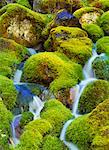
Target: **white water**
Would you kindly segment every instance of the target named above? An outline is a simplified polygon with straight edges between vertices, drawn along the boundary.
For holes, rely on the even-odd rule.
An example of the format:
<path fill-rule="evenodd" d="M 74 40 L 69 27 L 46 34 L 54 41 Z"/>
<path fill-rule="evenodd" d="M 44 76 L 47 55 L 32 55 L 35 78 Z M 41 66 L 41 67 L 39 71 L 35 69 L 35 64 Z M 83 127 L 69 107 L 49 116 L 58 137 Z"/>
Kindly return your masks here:
<path fill-rule="evenodd" d="M 21 118 L 21 114 L 16 116 L 13 118 L 12 124 L 11 122 L 12 134 L 12 138 L 14 145 L 20 144 L 18 143 L 20 142 L 16 135 L 15 126 L 16 128 L 15 124 L 19 125 L 18 124 Z M 15 123 L 16 122 L 18 123 Z"/>
<path fill-rule="evenodd" d="M 72 110 L 72 112 L 75 117 L 76 118 L 80 116 L 81 116 L 78 112 L 78 106 L 80 98 L 84 90 L 88 84 L 96 80 L 97 80 L 94 76 L 93 70 L 92 68 L 92 64 L 94 60 L 98 57 L 100 57 L 104 55 L 104 54 L 99 55 L 96 53 L 96 49 L 94 48 L 92 52 L 93 55 L 92 56 L 89 60 L 85 65 L 83 69 L 83 73 L 85 78 L 84 80 L 80 82 L 81 83 L 75 86 L 76 87 L 71 88 L 72 93 L 73 91 L 72 96 L 75 90 L 75 94 L 73 98 L 74 98 L 74 102 Z M 66 146 L 71 150 L 78 150 L 77 146 L 74 144 L 70 142 L 67 142 L 66 139 L 66 131 L 68 127 L 75 119 L 71 119 L 67 121 L 64 125 L 60 135 L 60 140 L 63 141 Z"/>
<path fill-rule="evenodd" d="M 28 48 L 29 53 L 32 55 L 36 54 L 36 53 L 35 49 L 31 48 Z"/>
<path fill-rule="evenodd" d="M 19 83 L 21 79 L 22 74 L 22 70 L 17 69 L 16 73 L 15 71 L 14 80 L 13 78 L 14 83 Z"/>
<path fill-rule="evenodd" d="M 34 116 L 34 120 L 38 119 L 39 117 L 40 119 L 40 113 L 44 106 L 44 102 L 42 102 L 40 98 L 38 96 L 34 96 L 33 99 L 33 101 L 29 103 L 29 110 Z"/>

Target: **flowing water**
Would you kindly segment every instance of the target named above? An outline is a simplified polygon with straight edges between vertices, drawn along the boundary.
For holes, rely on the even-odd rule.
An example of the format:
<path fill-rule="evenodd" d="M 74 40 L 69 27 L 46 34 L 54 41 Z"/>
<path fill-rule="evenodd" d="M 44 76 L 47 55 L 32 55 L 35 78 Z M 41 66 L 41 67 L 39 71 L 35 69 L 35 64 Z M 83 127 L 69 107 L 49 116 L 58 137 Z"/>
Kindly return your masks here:
<path fill-rule="evenodd" d="M 95 46 L 94 49 L 92 51 L 92 56 L 89 60 L 85 65 L 83 69 L 84 78 L 85 78 L 84 80 L 79 83 L 79 84 L 72 88 L 71 89 L 70 93 L 74 93 L 75 90 L 75 92 L 74 101 L 72 109 L 72 114 L 76 117 L 73 119 L 71 119 L 67 121 L 64 125 L 60 135 L 60 140 L 63 141 L 66 146 L 71 150 L 78 150 L 78 147 L 74 144 L 70 142 L 67 142 L 66 139 L 66 131 L 68 127 L 75 119 L 75 118 L 79 118 L 77 117 L 81 116 L 78 112 L 78 106 L 80 98 L 84 90 L 88 84 L 96 80 L 97 80 L 94 75 L 93 69 L 92 68 L 92 64 L 94 60 L 98 57 L 104 56 L 104 54 L 102 54 L 98 55 L 96 51 L 96 50 Z"/>
<path fill-rule="evenodd" d="M 14 80 L 13 78 L 14 83 L 20 83 L 21 78 L 22 74 L 22 70 L 17 69 L 16 73 L 15 71 Z"/>
<path fill-rule="evenodd" d="M 36 54 L 36 50 L 32 48 L 28 48 L 28 52 L 32 55 Z"/>

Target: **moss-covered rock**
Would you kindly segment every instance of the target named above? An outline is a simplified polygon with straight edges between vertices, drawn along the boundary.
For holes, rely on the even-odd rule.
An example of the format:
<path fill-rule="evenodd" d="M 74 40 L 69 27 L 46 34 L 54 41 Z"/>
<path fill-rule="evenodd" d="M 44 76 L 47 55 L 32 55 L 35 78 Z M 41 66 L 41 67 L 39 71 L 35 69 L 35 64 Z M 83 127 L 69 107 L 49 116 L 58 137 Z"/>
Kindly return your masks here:
<path fill-rule="evenodd" d="M 79 112 L 82 113 L 82 114 L 91 112 L 94 108 L 96 108 L 97 105 L 102 102 L 109 97 L 109 82 L 108 82 L 104 80 L 97 80 L 93 82 L 88 84 L 84 90 L 80 98 L 78 108 Z"/>
<path fill-rule="evenodd" d="M 26 7 L 30 9 L 32 9 L 32 8 L 28 0 L 16 0 L 17 3 Z"/>
<path fill-rule="evenodd" d="M 91 39 L 92 39 L 94 43 L 100 38 L 104 36 L 104 32 L 103 31 L 98 25 L 94 24 L 83 24 L 82 27 L 88 34 Z"/>
<path fill-rule="evenodd" d="M 108 80 L 109 82 L 109 57 L 105 55 L 100 57 L 99 57 L 94 60 L 92 66 L 94 73 L 97 79 L 99 79 Z"/>
<path fill-rule="evenodd" d="M 106 36 L 100 39 L 96 42 L 97 52 L 98 54 L 105 53 L 108 55 L 109 55 L 109 36 Z"/>
<path fill-rule="evenodd" d="M 60 141 L 60 139 L 54 136 L 48 135 L 44 138 L 43 143 L 42 150 L 67 150 L 67 147 L 62 143 L 64 142 Z"/>
<path fill-rule="evenodd" d="M 0 65 L 1 63 L 0 68 L 0 75 L 2 75 L 6 76 L 10 78 L 12 78 L 16 69 L 16 68 L 20 62 L 25 60 L 29 55 L 29 54 L 26 48 L 23 46 L 19 44 L 18 44 L 12 40 L 3 38 L 0 38 Z"/>
<path fill-rule="evenodd" d="M 107 35 L 109 35 L 109 11 L 105 11 L 107 12 L 104 12 L 102 16 L 100 17 L 100 21 L 101 27 L 104 31 L 106 34 Z"/>
<path fill-rule="evenodd" d="M 30 47 L 32 47 L 38 44 L 41 40 L 41 34 L 42 30 L 45 26 L 47 22 L 47 16 L 39 13 L 34 12 L 31 10 L 21 5 L 17 4 L 8 4 L 0 10 L 0 35 L 6 38 L 9 38 L 14 40 L 18 43 L 25 46 Z"/>
<path fill-rule="evenodd" d="M 81 8 L 74 12 L 74 16 L 76 16 L 78 18 L 81 25 L 84 23 L 93 24 L 93 23 L 96 24 L 100 21 L 99 20 L 100 16 L 104 13 L 103 12 L 101 9 L 93 7 L 85 7 Z"/>
<path fill-rule="evenodd" d="M 5 150 L 9 149 L 8 141 L 10 136 L 11 136 L 11 131 L 10 126 L 13 116 L 10 111 L 8 111 L 6 107 L 3 103 L 2 99 L 0 97 L 0 148 L 1 150 Z"/>
<path fill-rule="evenodd" d="M 64 89 L 68 89 L 77 84 L 82 78 L 82 69 L 80 65 L 72 62 L 67 58 L 64 56 L 60 54 L 57 55 L 56 53 L 48 52 L 44 52 L 33 56 L 28 59 L 25 64 L 23 74 L 23 81 L 26 81 L 32 83 L 38 83 L 46 86 L 49 87 L 50 91 L 54 93 L 55 95 L 59 90 Z M 67 98 L 66 101 L 67 103 Z"/>
<path fill-rule="evenodd" d="M 31 112 L 23 112 L 22 115 L 20 122 L 20 124 L 19 124 L 21 128 L 24 128 L 29 122 L 33 120 L 34 116 Z"/>
<path fill-rule="evenodd" d="M 13 81 L 9 79 L 6 77 L 0 75 L 0 97 L 2 98 L 3 102 L 6 106 L 8 109 L 12 109 L 14 107 L 16 100 L 17 96 L 17 92 L 14 86 Z"/>
<path fill-rule="evenodd" d="M 101 150 L 105 149 L 108 150 L 109 144 L 109 140 L 108 142 L 109 136 L 109 103 L 109 99 L 107 99 L 96 107 L 90 114 L 86 115 L 85 115 L 74 120 L 69 126 L 66 133 L 66 137 L 68 141 L 72 141 L 73 143 L 77 144 L 80 150 L 90 150 L 88 149 L 95 150 Z"/>
<path fill-rule="evenodd" d="M 51 1 L 47 0 L 40 0 L 42 1 L 38 0 L 40 1 L 35 0 L 34 3 L 35 1 L 34 6 L 34 10 L 44 13 L 54 13 L 61 9 L 62 9 L 66 8 L 68 11 L 73 12 L 79 8 L 82 7 L 83 2 L 82 4 L 81 0 L 71 0 L 73 1 L 65 0 L 67 1 L 62 0 L 58 1 L 59 0 L 49 0 Z"/>
<path fill-rule="evenodd" d="M 59 137 L 61 131 L 63 126 L 67 120 L 71 119 L 72 118 L 72 114 L 70 110 L 65 107 L 62 103 L 57 100 L 52 99 L 52 100 L 47 101 L 44 106 L 44 108 L 41 113 L 41 118 L 45 119 L 52 125 L 53 129 L 51 135 L 55 136 L 53 135 L 55 135 Z"/>

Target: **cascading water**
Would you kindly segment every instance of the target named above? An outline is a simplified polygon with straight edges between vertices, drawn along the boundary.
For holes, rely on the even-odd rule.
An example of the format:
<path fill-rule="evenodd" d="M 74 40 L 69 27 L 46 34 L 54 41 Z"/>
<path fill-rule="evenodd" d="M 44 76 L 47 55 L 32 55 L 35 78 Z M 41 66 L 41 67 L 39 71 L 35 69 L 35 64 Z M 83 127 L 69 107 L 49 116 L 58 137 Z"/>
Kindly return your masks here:
<path fill-rule="evenodd" d="M 28 52 L 32 55 L 36 54 L 36 50 L 32 48 L 28 48 Z"/>
<path fill-rule="evenodd" d="M 14 83 L 19 83 L 21 79 L 22 74 L 22 70 L 17 69 L 16 73 L 15 71 L 14 80 L 13 78 Z"/>
<path fill-rule="evenodd" d="M 106 54 L 102 54 L 98 55 L 96 51 L 96 47 L 94 47 L 92 51 L 92 56 L 89 60 L 85 65 L 83 69 L 84 78 L 85 78 L 84 80 L 80 82 L 81 83 L 75 86 L 76 87 L 71 88 L 70 93 L 74 93 L 75 90 L 75 96 L 73 97 L 74 101 L 73 107 L 72 110 L 72 114 L 76 117 L 73 119 L 71 119 L 67 121 L 64 125 L 60 135 L 60 140 L 63 141 L 66 146 L 71 150 L 78 150 L 77 146 L 74 144 L 70 142 L 67 142 L 66 140 L 66 136 L 65 138 L 66 131 L 68 127 L 74 120 L 76 118 L 80 116 L 81 116 L 78 112 L 78 106 L 79 100 L 86 86 L 90 83 L 96 80 L 97 80 L 94 75 L 93 69 L 92 68 L 92 64 L 94 60 L 98 57 L 104 56 Z"/>
<path fill-rule="evenodd" d="M 33 96 L 33 101 L 29 103 L 29 110 L 34 116 L 34 120 L 38 119 L 39 117 L 40 119 L 40 113 L 44 106 L 44 102 L 42 102 L 40 98 L 37 96 Z"/>

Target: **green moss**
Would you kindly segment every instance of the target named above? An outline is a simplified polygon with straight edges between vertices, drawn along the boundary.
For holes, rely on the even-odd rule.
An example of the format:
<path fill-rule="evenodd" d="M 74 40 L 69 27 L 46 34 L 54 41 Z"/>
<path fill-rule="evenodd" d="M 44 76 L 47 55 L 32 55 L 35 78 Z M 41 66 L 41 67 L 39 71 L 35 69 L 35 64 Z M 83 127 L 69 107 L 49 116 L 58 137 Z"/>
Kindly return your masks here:
<path fill-rule="evenodd" d="M 105 55 L 100 57 L 99 57 L 94 60 L 92 66 L 94 73 L 96 77 L 96 78 L 105 80 L 109 81 L 109 57 Z"/>
<path fill-rule="evenodd" d="M 101 150 L 105 149 L 107 150 L 109 145 L 109 140 L 108 142 L 109 134 L 109 103 L 109 99 L 107 99 L 97 106 L 90 114 L 86 115 L 85 115 L 74 120 L 70 125 L 67 130 L 66 136 L 68 141 L 72 141 L 73 143 L 77 144 L 80 150 L 89 150 L 87 149 L 96 150 Z"/>
<path fill-rule="evenodd" d="M 14 40 L 22 45 L 26 46 L 27 47 L 32 47 L 38 44 L 41 40 L 41 34 L 42 30 L 45 26 L 48 21 L 47 20 L 47 15 L 44 15 L 33 11 L 21 5 L 17 4 L 8 4 L 0 10 L 0 35 L 4 37 L 9 38 Z M 20 25 L 20 29 L 19 27 Z"/>
<path fill-rule="evenodd" d="M 30 112 L 23 112 L 22 115 L 20 122 L 20 127 L 22 128 L 26 127 L 24 126 L 26 125 L 31 121 L 32 121 L 34 117 L 32 113 Z"/>
<path fill-rule="evenodd" d="M 12 109 L 14 106 L 16 101 L 17 95 L 17 91 L 16 91 L 12 80 L 8 79 L 9 78 L 0 75 L 0 96 L 3 100 L 4 103 L 8 109 Z"/>
<path fill-rule="evenodd" d="M 66 121 L 72 118 L 72 115 L 69 109 L 66 108 L 62 103 L 57 100 L 50 100 L 46 102 L 43 110 L 41 113 L 41 118 L 45 119 L 49 122 L 50 122 L 53 128 L 52 133 L 50 133 L 54 136 L 55 135 L 59 137 L 61 131 L 63 126 Z"/>
<path fill-rule="evenodd" d="M 92 53 L 92 42 L 89 38 L 85 37 L 84 37 L 80 39 L 74 38 L 71 39 L 66 41 L 61 41 L 59 45 L 57 46 L 56 51 L 61 52 L 59 53 L 64 53 L 68 58 L 74 62 L 78 63 L 82 65 L 84 65 L 86 61 L 89 61 L 87 60 L 91 57 Z"/>
<path fill-rule="evenodd" d="M 100 38 L 104 36 L 104 32 L 103 31 L 98 25 L 94 24 L 83 24 L 82 27 L 88 34 L 91 39 L 92 39 L 94 43 Z"/>
<path fill-rule="evenodd" d="M 88 37 L 87 33 L 83 30 L 79 28 L 75 27 L 69 27 L 59 26 L 55 28 L 53 28 L 50 32 L 50 34 L 48 39 L 45 43 L 44 45 L 47 50 L 51 48 L 52 49 L 54 49 L 59 43 L 59 42 L 63 40 L 63 41 L 73 38 L 75 38 Z"/>
<path fill-rule="evenodd" d="M 17 3 L 26 7 L 30 9 L 32 9 L 30 3 L 29 5 L 29 1 L 27 0 L 16 0 Z"/>
<path fill-rule="evenodd" d="M 11 136 L 11 132 L 10 125 L 11 122 L 13 117 L 10 111 L 9 112 L 3 103 L 2 99 L 0 99 L 0 149 L 4 149 L 5 150 L 9 149 L 8 141 L 10 136 Z"/>
<path fill-rule="evenodd" d="M 54 136 L 49 135 L 45 137 L 43 141 L 43 145 L 42 150 L 67 150 L 67 147 L 62 143 L 64 142 L 60 141 L 60 139 Z"/>
<path fill-rule="evenodd" d="M 108 36 L 109 34 L 109 11 L 108 11 L 104 13 L 103 14 L 100 18 L 100 21 L 101 27 Z"/>
<path fill-rule="evenodd" d="M 94 108 L 96 108 L 97 105 L 102 102 L 109 97 L 109 82 L 108 82 L 104 80 L 97 80 L 93 82 L 88 84 L 84 90 L 80 98 L 78 108 L 80 113 L 82 113 L 82 114 L 91 112 Z"/>
<path fill-rule="evenodd" d="M 109 36 L 106 36 L 98 40 L 96 44 L 97 50 L 97 52 L 98 54 L 103 53 L 107 53 L 105 54 L 109 55 Z"/>
<path fill-rule="evenodd" d="M 42 136 L 38 131 L 34 132 L 34 130 L 30 131 L 32 130 L 26 130 L 22 135 L 20 139 L 20 143 L 16 148 L 16 150 L 31 150 L 29 149 L 34 150 L 39 150 L 41 145 L 42 139 L 43 137 Z"/>
<path fill-rule="evenodd" d="M 54 53 L 48 52 L 42 52 L 44 53 L 40 53 L 29 58 L 26 62 L 24 68 L 23 77 L 23 81 L 26 81 L 35 83 L 39 83 L 47 86 L 50 88 L 51 92 L 55 92 L 54 93 L 61 89 L 66 88 L 68 88 L 74 86 L 76 83 L 82 79 L 82 70 L 81 66 L 75 63 L 72 63 L 70 60 L 66 61 L 66 56 L 64 60 L 61 58 L 64 56 L 60 57 Z"/>
<path fill-rule="evenodd" d="M 25 127 L 25 131 L 26 130 L 30 131 L 28 130 L 36 132 L 37 130 L 44 138 L 45 135 L 50 133 L 52 130 L 52 126 L 47 120 L 43 119 L 38 119 L 36 120 L 32 121 Z"/>

